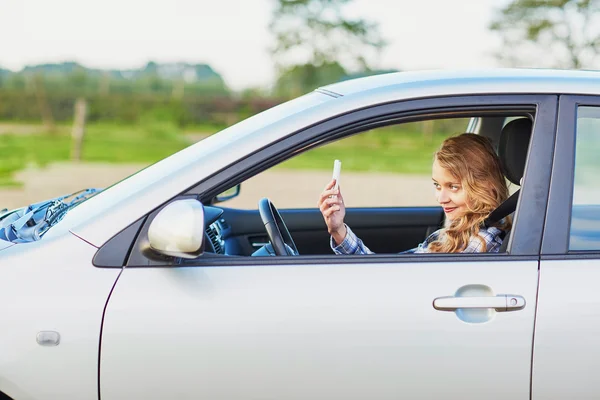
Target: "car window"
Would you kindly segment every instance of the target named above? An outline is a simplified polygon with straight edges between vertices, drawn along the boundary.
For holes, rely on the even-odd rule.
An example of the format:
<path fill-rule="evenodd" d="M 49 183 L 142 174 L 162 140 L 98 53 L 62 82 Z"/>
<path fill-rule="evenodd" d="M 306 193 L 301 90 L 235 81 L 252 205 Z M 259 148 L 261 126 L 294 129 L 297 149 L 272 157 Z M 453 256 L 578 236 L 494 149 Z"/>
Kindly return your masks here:
<path fill-rule="evenodd" d="M 600 107 L 580 106 L 577 111 L 575 164 L 573 196 L 569 246 L 569 250 L 600 250 L 600 181 L 598 177 L 600 173 L 600 133 Z"/>
<path fill-rule="evenodd" d="M 331 182 L 334 160 L 338 159 L 342 162 L 340 186 L 348 212 L 344 221 L 368 248 L 364 253 L 391 254 L 414 250 L 445 224 L 446 213 L 452 213 L 456 207 L 441 207 L 437 201 L 441 187 L 446 187 L 446 197 L 457 185 L 437 167 L 438 172 L 432 173 L 434 154 L 446 139 L 466 132 L 478 134 L 490 140 L 493 150 L 505 153 L 499 160 L 504 174 L 512 183 L 508 187 L 511 192 L 516 189 L 522 175 L 532 123 L 515 123 L 514 118 L 523 114 L 494 114 L 472 115 L 459 113 L 411 122 L 391 124 L 363 131 L 297 151 L 294 156 L 241 182 L 241 190 L 237 196 L 216 204 L 224 210 L 222 218 L 211 225 L 209 236 L 217 253 L 236 255 L 273 255 L 268 244 L 271 240 L 264 221 L 274 206 L 284 212 L 285 226 L 277 225 L 277 231 L 286 236 L 287 229 L 291 232 L 299 255 L 332 255 L 328 228 L 318 205 L 325 186 Z M 493 246 L 494 252 L 503 252 L 507 247 L 499 248 L 504 235 L 510 234 L 512 212 L 508 206 L 505 214 L 490 222 L 499 233 L 493 229 L 472 246 Z M 511 118 L 513 125 L 504 124 L 505 118 Z M 279 253 L 285 252 L 285 247 L 280 245 Z M 277 217 L 273 215 L 274 224 L 279 224 Z M 473 123 L 477 118 L 481 119 L 477 125 Z"/>
<path fill-rule="evenodd" d="M 240 195 L 224 204 L 228 207 L 255 209 L 260 198 L 267 196 L 280 208 L 306 208 L 315 207 L 319 194 L 331 179 L 334 160 L 339 159 L 342 163 L 340 185 L 348 207 L 385 207 L 436 206 L 431 176 L 433 154 L 446 137 L 466 132 L 470 118 L 448 118 L 400 124 L 373 129 L 307 151 L 243 182 Z"/>

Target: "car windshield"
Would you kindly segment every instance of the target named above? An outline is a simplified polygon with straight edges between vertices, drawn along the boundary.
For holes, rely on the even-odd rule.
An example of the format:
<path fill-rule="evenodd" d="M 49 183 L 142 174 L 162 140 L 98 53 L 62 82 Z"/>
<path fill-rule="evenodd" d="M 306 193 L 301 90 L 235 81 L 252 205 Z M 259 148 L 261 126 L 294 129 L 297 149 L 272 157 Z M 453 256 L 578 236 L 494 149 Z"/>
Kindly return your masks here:
<path fill-rule="evenodd" d="M 25 243 L 40 240 L 46 232 L 63 218 L 65 214 L 79 204 L 101 191 L 101 189 L 90 188 L 75 193 L 32 204 L 28 206 L 12 210 L 4 210 L 0 211 L 0 239 L 15 243 Z"/>

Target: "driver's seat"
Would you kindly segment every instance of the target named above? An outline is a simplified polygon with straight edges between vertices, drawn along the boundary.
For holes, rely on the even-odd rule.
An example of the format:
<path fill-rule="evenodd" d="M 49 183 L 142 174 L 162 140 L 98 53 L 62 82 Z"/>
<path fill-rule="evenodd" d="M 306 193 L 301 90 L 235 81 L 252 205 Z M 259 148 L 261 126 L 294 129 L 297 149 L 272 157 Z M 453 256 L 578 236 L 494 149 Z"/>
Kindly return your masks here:
<path fill-rule="evenodd" d="M 531 137 L 533 124 L 529 118 L 520 118 L 510 122 L 504 126 L 502 130 L 498 147 L 498 153 L 507 179 L 514 184 L 520 186 L 524 173 L 528 149 Z M 500 221 L 511 214 L 516 210 L 517 203 L 520 191 L 519 189 L 495 209 L 485 221 L 485 225 L 489 226 Z M 505 252 L 507 247 L 510 235 L 510 230 L 507 230 L 501 246 L 498 252 Z"/>

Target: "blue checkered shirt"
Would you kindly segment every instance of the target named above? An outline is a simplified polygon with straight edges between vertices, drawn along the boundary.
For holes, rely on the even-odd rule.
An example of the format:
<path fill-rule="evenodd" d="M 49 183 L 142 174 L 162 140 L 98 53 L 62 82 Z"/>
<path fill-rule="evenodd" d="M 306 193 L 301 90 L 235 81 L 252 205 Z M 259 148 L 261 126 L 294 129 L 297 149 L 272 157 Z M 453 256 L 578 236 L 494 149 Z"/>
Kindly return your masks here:
<path fill-rule="evenodd" d="M 486 245 L 486 249 L 484 249 L 481 240 L 474 236 L 470 238 L 468 245 L 462 252 L 467 253 L 489 252 L 494 253 L 498 253 L 503 240 L 504 232 L 496 227 L 481 227 L 479 235 L 484 241 Z M 337 254 L 343 255 L 354 254 L 374 254 L 369 248 L 365 246 L 361 239 L 357 237 L 346 224 L 347 234 L 341 244 L 336 246 L 332 236 L 330 239 L 330 244 L 333 251 Z M 426 238 L 427 239 L 417 247 L 401 253 L 429 253 L 428 245 L 432 242 L 437 240 L 444 229 L 439 229 Z"/>

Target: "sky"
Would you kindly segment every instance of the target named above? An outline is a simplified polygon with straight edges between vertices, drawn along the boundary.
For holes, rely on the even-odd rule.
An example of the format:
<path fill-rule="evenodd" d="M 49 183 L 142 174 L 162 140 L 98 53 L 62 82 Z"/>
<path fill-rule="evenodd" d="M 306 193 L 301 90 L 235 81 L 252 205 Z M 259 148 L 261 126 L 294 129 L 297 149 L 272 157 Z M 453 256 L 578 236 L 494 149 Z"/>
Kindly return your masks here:
<path fill-rule="evenodd" d="M 149 61 L 207 63 L 223 76 L 227 84 L 234 90 L 269 86 L 274 81 L 275 69 L 268 48 L 274 43 L 268 27 L 275 0 L 105 0 L 93 2 L 82 0 L 0 0 L 0 67 L 18 71 L 26 65 L 51 62 L 76 61 L 87 67 L 121 69 L 142 67 Z M 378 24 L 383 37 L 389 44 L 374 63 L 381 69 L 414 70 L 418 69 L 494 67 L 498 64 L 493 55 L 501 40 L 487 28 L 494 11 L 508 0 L 355 0 L 344 9 L 349 17 L 362 17 Z"/>

